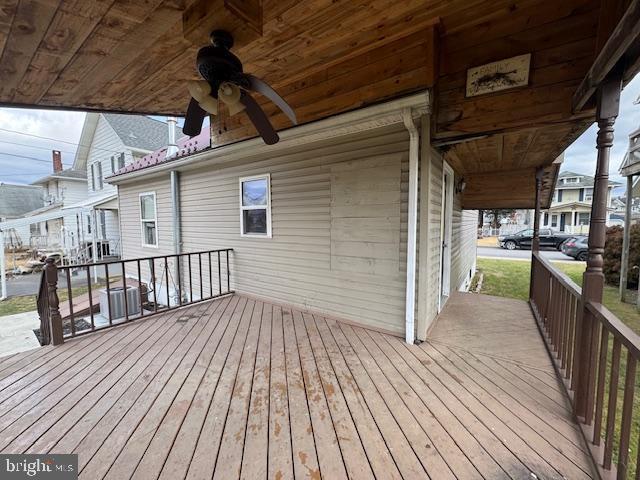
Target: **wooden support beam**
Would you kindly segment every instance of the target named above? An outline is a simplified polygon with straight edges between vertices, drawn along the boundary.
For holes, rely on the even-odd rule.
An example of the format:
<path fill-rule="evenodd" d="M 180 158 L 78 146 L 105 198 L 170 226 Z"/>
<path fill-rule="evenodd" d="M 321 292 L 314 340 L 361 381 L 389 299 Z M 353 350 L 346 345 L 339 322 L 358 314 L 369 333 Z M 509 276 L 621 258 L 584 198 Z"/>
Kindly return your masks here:
<path fill-rule="evenodd" d="M 465 176 L 466 187 L 463 193 L 462 203 L 463 209 L 525 208 L 532 208 L 535 196 L 535 168 L 527 168 L 526 169 L 469 174 Z"/>
<path fill-rule="evenodd" d="M 611 34 L 573 96 L 572 108 L 574 112 L 581 111 L 598 87 L 616 66 L 628 50 L 640 35 L 640 0 L 632 0 L 624 15 Z"/>

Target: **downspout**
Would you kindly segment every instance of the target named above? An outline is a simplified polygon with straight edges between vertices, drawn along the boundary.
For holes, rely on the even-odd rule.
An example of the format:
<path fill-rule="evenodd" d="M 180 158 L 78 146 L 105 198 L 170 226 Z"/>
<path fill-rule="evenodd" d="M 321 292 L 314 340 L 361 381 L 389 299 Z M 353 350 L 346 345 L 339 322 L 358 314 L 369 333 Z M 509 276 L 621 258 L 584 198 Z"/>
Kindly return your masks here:
<path fill-rule="evenodd" d="M 176 255 L 180 254 L 182 249 L 181 228 L 180 197 L 180 175 L 178 171 L 172 170 L 170 173 L 171 195 L 172 216 L 173 236 L 173 250 Z M 178 262 L 176 260 L 175 269 L 175 276 L 176 282 L 181 278 L 181 270 L 178 266 Z M 177 285 L 177 283 L 174 297 L 175 297 L 176 305 L 179 304 Z M 167 284 L 167 295 L 168 297 L 169 286 Z"/>
<path fill-rule="evenodd" d="M 404 124 L 409 133 L 410 138 L 409 142 L 409 181 L 407 251 L 406 278 L 405 333 L 405 339 L 407 343 L 413 344 L 415 341 L 415 303 L 416 281 L 416 252 L 417 218 L 418 180 L 419 149 L 420 133 L 414 123 L 411 108 L 405 108 L 402 113 Z"/>

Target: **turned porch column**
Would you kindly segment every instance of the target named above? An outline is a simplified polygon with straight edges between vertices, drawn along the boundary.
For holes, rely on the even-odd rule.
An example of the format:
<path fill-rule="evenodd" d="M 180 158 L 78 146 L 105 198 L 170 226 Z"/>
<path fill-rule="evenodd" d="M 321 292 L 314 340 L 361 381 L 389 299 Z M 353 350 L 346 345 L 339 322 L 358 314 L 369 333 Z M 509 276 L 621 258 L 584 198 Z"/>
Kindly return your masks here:
<path fill-rule="evenodd" d="M 579 331 L 577 359 L 578 363 L 578 374 L 574 407 L 576 414 L 584 419 L 585 424 L 590 425 L 593 417 L 597 348 L 599 326 L 596 318 L 585 308 L 588 302 L 602 303 L 604 282 L 603 267 L 603 257 L 606 234 L 606 230 L 609 158 L 614 136 L 614 123 L 618 114 L 621 85 L 621 75 L 612 73 L 599 87 L 597 93 L 597 110 L 596 115 L 598 130 L 596 146 L 597 150 L 597 160 L 588 244 L 588 257 L 586 270 L 583 275 L 582 297 L 580 313 L 578 321 Z"/>

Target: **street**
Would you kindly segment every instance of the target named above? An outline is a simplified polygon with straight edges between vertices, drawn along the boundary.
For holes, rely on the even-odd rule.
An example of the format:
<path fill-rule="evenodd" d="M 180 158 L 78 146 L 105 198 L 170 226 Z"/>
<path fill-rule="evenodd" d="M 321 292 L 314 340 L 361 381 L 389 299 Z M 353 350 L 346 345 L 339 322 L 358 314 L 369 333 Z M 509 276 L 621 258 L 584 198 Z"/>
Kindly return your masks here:
<path fill-rule="evenodd" d="M 7 285 L 8 297 L 30 295 L 37 295 L 41 279 L 41 273 L 35 273 L 33 274 L 20 275 L 7 279 Z M 82 270 L 73 275 L 71 283 L 73 287 L 86 285 L 86 272 Z M 59 288 L 66 288 L 66 275 L 60 272 L 59 279 Z M 104 268 L 98 267 L 97 271 L 98 277 L 104 277 Z M 110 267 L 110 272 L 112 271 Z"/>
<path fill-rule="evenodd" d="M 477 256 L 482 257 L 506 259 L 531 259 L 531 251 L 519 249 L 513 250 L 508 250 L 498 247 L 478 246 L 477 251 Z M 554 249 L 547 250 L 541 250 L 543 257 L 549 260 L 555 261 L 559 260 L 566 261 L 575 261 L 575 260 Z"/>

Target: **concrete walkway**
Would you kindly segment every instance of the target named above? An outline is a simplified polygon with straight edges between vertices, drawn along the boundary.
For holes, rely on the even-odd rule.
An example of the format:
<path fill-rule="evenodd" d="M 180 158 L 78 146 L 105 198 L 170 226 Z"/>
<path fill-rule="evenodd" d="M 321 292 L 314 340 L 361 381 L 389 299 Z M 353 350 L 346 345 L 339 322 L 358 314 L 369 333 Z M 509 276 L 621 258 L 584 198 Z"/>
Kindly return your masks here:
<path fill-rule="evenodd" d="M 0 357 L 2 357 L 16 353 L 41 347 L 32 329 L 39 329 L 40 323 L 37 311 L 32 311 L 18 314 L 4 316 L 0 317 Z"/>

